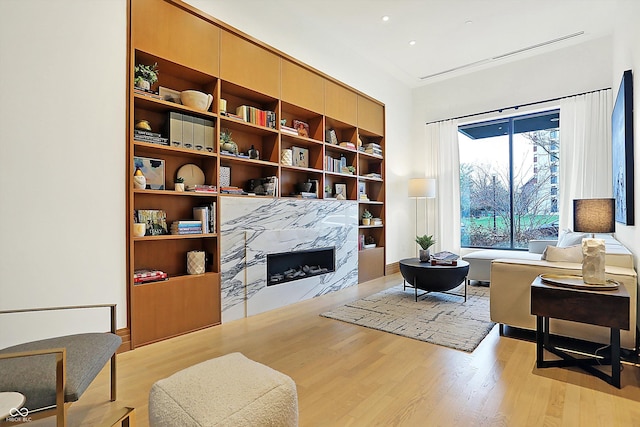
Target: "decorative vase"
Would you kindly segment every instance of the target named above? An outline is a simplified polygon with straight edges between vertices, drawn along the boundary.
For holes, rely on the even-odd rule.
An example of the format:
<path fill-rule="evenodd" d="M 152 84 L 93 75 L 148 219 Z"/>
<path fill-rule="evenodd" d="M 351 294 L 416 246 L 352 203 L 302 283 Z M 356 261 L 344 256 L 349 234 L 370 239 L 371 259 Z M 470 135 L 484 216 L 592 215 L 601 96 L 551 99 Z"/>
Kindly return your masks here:
<path fill-rule="evenodd" d="M 254 148 L 254 145 L 251 145 L 251 147 L 248 151 L 249 158 L 252 159 L 258 159 L 259 157 L 259 151 Z"/>
<path fill-rule="evenodd" d="M 420 262 L 428 262 L 430 259 L 430 250 L 428 249 L 420 249 L 419 252 L 419 258 Z"/>
<path fill-rule="evenodd" d="M 236 143 L 232 141 L 228 142 L 224 142 L 222 145 L 222 149 L 229 152 L 233 154 L 237 154 L 238 152 L 238 148 Z"/>
<path fill-rule="evenodd" d="M 136 84 L 135 84 L 138 88 L 149 91 L 151 86 L 149 81 L 142 79 L 138 79 Z"/>
<path fill-rule="evenodd" d="M 291 149 L 283 149 L 281 152 L 281 164 L 286 165 L 292 165 L 292 157 L 293 157 Z"/>
<path fill-rule="evenodd" d="M 184 184 L 185 183 L 174 183 L 174 190 L 178 192 L 184 192 L 185 189 Z"/>
<path fill-rule="evenodd" d="M 370 225 L 370 223 L 371 219 L 369 218 L 363 218 L 362 220 L 362 224 L 365 225 Z"/>
<path fill-rule="evenodd" d="M 606 284 L 605 269 L 605 243 L 603 239 L 587 238 L 582 240 L 582 251 L 583 255 L 582 270 L 583 281 L 587 284 Z"/>

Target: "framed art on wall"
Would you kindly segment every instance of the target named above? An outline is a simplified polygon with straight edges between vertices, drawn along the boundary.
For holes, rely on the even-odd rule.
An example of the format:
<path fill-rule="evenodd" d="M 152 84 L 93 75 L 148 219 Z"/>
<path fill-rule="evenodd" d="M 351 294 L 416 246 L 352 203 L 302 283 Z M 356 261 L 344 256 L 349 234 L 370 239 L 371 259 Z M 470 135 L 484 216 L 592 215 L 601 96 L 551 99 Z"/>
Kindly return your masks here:
<path fill-rule="evenodd" d="M 139 168 L 146 179 L 146 188 L 154 190 L 165 190 L 165 164 L 164 160 L 144 157 L 134 156 L 134 169 Z"/>
<path fill-rule="evenodd" d="M 613 193 L 615 200 L 615 221 L 628 225 L 634 225 L 634 174 L 633 121 L 633 97 L 632 74 L 631 70 L 626 70 L 623 75 L 620 87 L 615 102 L 612 114 L 612 162 L 613 184 Z"/>

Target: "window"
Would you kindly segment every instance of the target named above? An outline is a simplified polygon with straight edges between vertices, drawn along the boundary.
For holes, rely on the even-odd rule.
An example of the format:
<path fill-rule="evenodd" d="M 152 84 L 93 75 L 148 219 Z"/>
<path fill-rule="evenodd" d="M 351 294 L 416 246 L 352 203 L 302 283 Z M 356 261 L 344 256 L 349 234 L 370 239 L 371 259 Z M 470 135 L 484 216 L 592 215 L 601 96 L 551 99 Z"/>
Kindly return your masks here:
<path fill-rule="evenodd" d="M 562 188 L 558 178 L 559 142 L 559 109 L 541 113 L 531 114 L 459 126 L 461 211 L 461 247 L 474 247 L 516 249 L 527 249 L 529 239 L 557 237 L 558 225 L 557 197 Z"/>

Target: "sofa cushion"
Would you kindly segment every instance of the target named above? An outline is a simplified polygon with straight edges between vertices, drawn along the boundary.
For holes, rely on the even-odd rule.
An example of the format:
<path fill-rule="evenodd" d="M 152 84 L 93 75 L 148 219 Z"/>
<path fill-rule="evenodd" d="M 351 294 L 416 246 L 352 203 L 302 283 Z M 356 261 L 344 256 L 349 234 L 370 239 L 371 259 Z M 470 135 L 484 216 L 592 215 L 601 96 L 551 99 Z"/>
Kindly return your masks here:
<path fill-rule="evenodd" d="M 564 229 L 559 232 L 557 247 L 567 247 L 576 245 L 581 244 L 583 238 L 587 237 L 587 234 L 578 232 L 574 232 L 569 229 Z"/>
<path fill-rule="evenodd" d="M 575 245 L 567 247 L 556 247 L 549 245 L 545 250 L 542 255 L 541 259 L 553 262 L 567 262 L 582 263 L 583 259 L 583 255 L 581 245 Z"/>

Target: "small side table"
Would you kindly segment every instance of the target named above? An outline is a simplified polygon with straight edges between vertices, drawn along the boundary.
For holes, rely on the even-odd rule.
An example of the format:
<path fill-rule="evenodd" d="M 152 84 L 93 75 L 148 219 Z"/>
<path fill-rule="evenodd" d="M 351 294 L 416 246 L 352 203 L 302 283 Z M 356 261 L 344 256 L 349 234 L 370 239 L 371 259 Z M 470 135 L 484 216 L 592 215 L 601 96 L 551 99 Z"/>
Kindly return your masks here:
<path fill-rule="evenodd" d="M 531 313 L 537 317 L 536 332 L 537 368 L 576 366 L 620 389 L 620 329 L 629 330 L 630 324 L 629 318 L 630 302 L 630 297 L 625 287 L 621 285 L 617 290 L 597 291 L 567 288 L 544 284 L 538 276 L 531 284 Z M 549 318 L 566 320 L 610 328 L 610 338 L 611 348 L 610 357 L 604 359 L 586 358 L 577 358 L 549 344 Z M 561 360 L 544 361 L 544 349 L 561 358 Z M 593 365 L 611 365 L 611 376 L 598 369 Z"/>
<path fill-rule="evenodd" d="M 4 419 L 11 416 L 17 416 L 11 412 L 13 410 L 19 410 L 24 404 L 26 399 L 25 396 L 20 393 L 16 392 L 0 392 L 0 420 Z"/>

